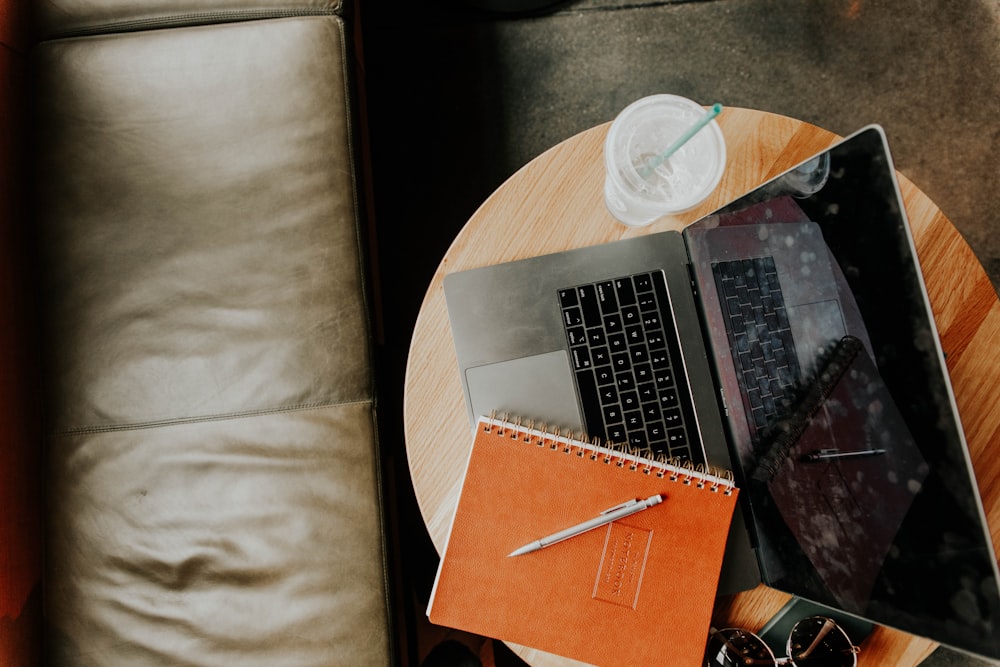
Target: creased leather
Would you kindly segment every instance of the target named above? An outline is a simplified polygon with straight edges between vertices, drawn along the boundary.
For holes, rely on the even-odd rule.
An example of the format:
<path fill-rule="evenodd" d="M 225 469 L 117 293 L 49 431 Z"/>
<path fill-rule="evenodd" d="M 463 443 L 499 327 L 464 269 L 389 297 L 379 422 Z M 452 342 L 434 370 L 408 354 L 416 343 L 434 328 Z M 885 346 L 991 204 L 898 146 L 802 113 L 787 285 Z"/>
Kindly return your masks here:
<path fill-rule="evenodd" d="M 54 664 L 102 667 L 112 665 L 322 666 L 388 664 L 383 578 L 377 497 L 370 403 L 361 403 L 220 421 L 54 438 L 50 445 L 48 540 L 49 565 L 45 574 L 50 657 Z"/>
<path fill-rule="evenodd" d="M 270 0 L 266 2 L 241 0 L 145 0 L 138 2 L 131 0 L 42 0 L 36 3 L 35 20 L 39 34 L 44 38 L 83 32 L 107 32 L 154 27 L 177 27 L 185 25 L 266 18 L 308 13 L 343 14 L 345 3 L 341 0 Z"/>
<path fill-rule="evenodd" d="M 315 18 L 257 22 L 43 43 L 39 55 L 39 204 L 49 341 L 47 357 L 53 393 L 48 402 L 54 431 L 112 427 L 363 399 L 372 395 L 356 223 L 357 215 L 342 62 L 341 24 L 337 19 Z"/>
<path fill-rule="evenodd" d="M 52 665 L 184 665 L 385 665 L 390 657 L 370 354 L 341 19 L 314 16 L 68 39 L 42 43 L 36 51 L 37 209 L 47 421 L 46 643 Z"/>

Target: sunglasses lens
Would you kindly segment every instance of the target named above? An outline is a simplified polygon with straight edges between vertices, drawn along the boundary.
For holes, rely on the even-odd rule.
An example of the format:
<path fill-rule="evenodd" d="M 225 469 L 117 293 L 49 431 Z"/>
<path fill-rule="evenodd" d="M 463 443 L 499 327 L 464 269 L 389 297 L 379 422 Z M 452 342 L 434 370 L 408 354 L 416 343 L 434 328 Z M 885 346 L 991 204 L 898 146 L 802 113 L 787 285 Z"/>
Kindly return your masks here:
<path fill-rule="evenodd" d="M 747 665 L 763 665 L 772 666 L 776 663 L 773 654 L 763 641 L 751 633 L 738 629 L 724 629 L 712 633 L 708 642 L 705 659 L 705 667 L 743 667 Z"/>
<path fill-rule="evenodd" d="M 788 653 L 796 667 L 852 667 L 856 665 L 856 649 L 842 629 L 829 619 L 818 617 L 803 619 L 793 627 L 788 643 Z"/>

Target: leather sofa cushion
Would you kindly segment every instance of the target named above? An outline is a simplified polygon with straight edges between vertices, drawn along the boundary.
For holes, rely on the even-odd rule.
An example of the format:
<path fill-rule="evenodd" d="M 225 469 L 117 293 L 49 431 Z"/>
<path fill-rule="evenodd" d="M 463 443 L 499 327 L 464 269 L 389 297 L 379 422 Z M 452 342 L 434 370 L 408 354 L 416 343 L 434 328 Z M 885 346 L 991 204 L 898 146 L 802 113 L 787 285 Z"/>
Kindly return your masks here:
<path fill-rule="evenodd" d="M 372 393 L 353 172 L 339 19 L 315 18 L 243 23 L 46 42 L 38 49 L 39 207 L 48 327 L 53 337 L 47 349 L 50 421 L 57 432 L 245 413 L 367 399 Z"/>
<path fill-rule="evenodd" d="M 148 0 L 138 3 L 133 0 L 46 0 L 37 4 L 35 19 L 41 36 L 45 37 L 163 27 L 301 15 L 342 14 L 345 0 L 270 0 L 266 2 L 258 0 Z"/>
<path fill-rule="evenodd" d="M 57 451 L 49 471 L 50 524 L 46 588 L 50 664 L 84 667 L 174 665 L 208 665 L 222 667 L 384 666 L 390 664 L 385 631 L 381 542 L 372 501 L 376 491 L 370 409 L 364 402 L 194 424 L 185 423 L 158 428 L 68 435 L 55 438 L 50 445 Z"/>
<path fill-rule="evenodd" d="M 36 55 L 37 196 L 48 422 L 46 605 L 49 645 L 57 665 L 384 665 L 390 654 L 370 357 L 342 21 L 334 15 L 236 23 L 56 40 L 39 45 Z"/>

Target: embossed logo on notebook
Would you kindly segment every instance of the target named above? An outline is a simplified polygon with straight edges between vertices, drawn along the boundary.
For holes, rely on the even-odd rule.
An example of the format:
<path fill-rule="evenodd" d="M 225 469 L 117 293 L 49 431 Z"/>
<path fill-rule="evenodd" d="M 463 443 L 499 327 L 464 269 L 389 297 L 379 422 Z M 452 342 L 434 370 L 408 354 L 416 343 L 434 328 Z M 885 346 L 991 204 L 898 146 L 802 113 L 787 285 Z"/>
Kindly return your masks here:
<path fill-rule="evenodd" d="M 639 594 L 651 543 L 652 532 L 646 529 L 636 528 L 620 522 L 615 522 L 609 525 L 601 561 L 593 593 L 593 598 L 625 607 L 635 608 Z"/>

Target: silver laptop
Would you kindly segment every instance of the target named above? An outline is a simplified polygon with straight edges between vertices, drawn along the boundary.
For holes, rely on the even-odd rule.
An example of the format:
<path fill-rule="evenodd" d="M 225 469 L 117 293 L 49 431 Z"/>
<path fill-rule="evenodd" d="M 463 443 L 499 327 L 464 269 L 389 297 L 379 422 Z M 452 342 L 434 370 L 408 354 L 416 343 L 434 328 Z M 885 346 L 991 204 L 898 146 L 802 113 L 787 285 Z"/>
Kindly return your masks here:
<path fill-rule="evenodd" d="M 742 508 L 732 528 L 720 588 L 722 593 L 748 589 L 761 582 L 820 604 L 982 655 L 1000 658 L 1000 591 L 996 561 L 882 128 L 870 125 L 680 232 L 666 232 L 451 274 L 443 282 L 470 422 L 495 410 L 665 455 L 732 469 L 742 489 Z"/>

